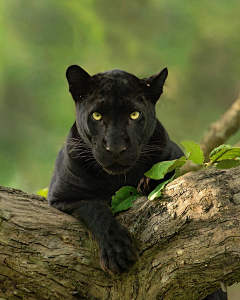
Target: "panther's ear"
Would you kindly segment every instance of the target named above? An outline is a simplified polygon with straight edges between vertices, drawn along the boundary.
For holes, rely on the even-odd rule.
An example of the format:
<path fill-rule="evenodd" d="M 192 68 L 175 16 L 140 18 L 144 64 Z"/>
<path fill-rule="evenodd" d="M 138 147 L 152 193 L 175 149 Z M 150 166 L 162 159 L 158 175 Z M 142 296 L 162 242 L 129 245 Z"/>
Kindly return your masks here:
<path fill-rule="evenodd" d="M 155 104 L 163 92 L 163 87 L 166 79 L 168 75 L 168 69 L 166 68 L 165 67 L 162 71 L 148 78 L 144 78 L 143 80 L 146 85 L 149 92 L 149 95 L 151 99 Z"/>
<path fill-rule="evenodd" d="M 90 76 L 87 72 L 77 65 L 73 65 L 69 67 L 66 72 L 66 76 L 69 84 L 69 90 L 72 95 L 73 99 L 76 101 L 80 101 L 83 99 L 83 95 L 85 94 L 87 89 L 88 83 Z"/>

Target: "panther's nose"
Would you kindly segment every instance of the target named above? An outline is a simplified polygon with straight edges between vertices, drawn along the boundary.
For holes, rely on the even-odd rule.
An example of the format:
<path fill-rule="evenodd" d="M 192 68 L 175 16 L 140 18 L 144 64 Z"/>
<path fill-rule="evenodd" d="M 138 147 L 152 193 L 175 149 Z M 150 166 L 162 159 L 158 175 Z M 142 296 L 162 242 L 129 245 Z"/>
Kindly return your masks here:
<path fill-rule="evenodd" d="M 126 151 L 127 147 L 126 145 L 106 145 L 105 147 L 107 151 L 111 153 L 114 157 L 117 157 L 121 155 L 122 153 Z"/>

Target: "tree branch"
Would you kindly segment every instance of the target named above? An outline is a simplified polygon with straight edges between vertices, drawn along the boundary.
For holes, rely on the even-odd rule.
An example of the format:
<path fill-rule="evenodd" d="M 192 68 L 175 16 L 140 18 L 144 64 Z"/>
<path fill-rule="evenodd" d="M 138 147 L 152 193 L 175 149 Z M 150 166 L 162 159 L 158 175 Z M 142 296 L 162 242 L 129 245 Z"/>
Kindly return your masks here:
<path fill-rule="evenodd" d="M 117 217 L 130 231 L 139 254 L 139 260 L 129 272 L 120 276 L 111 276 L 100 269 L 97 246 L 87 231 L 76 219 L 60 212 L 49 206 L 44 198 L 27 194 L 17 190 L 0 187 L 0 297 L 15 299 L 91 299 L 201 299 L 220 287 L 220 282 L 230 285 L 240 280 L 240 233 L 239 229 L 240 211 L 240 168 L 225 170 L 208 169 L 194 173 L 189 173 L 175 180 L 166 187 L 162 199 L 158 201 L 149 201 L 144 197 L 139 198 L 131 209 Z"/>
<path fill-rule="evenodd" d="M 240 98 L 236 99 L 229 109 L 223 114 L 221 118 L 214 123 L 212 123 L 207 131 L 204 136 L 200 145 L 203 151 L 206 158 L 206 162 L 209 161 L 209 155 L 213 149 L 225 143 L 229 138 L 232 135 L 239 129 L 240 125 Z"/>

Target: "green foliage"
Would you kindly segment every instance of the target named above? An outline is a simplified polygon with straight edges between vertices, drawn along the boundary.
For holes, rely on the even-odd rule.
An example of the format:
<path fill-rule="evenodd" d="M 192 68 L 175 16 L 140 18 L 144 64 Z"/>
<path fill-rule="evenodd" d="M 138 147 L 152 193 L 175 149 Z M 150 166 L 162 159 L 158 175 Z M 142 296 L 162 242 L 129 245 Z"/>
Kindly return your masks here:
<path fill-rule="evenodd" d="M 210 156 L 209 156 L 212 162 L 213 163 L 224 160 L 229 159 L 235 159 L 240 157 L 240 148 L 238 147 L 233 147 L 230 145 L 221 145 L 213 150 L 210 154 Z"/>
<path fill-rule="evenodd" d="M 44 188 L 42 189 L 37 192 L 37 195 L 43 196 L 43 197 L 47 198 L 48 190 L 48 188 Z"/>
<path fill-rule="evenodd" d="M 192 161 L 193 163 L 198 164 L 203 164 L 204 160 L 204 157 L 203 152 L 199 145 L 194 142 L 190 141 L 182 141 L 181 143 L 184 147 L 186 149 L 187 155 L 187 159 Z"/>
<path fill-rule="evenodd" d="M 113 214 L 117 213 L 117 212 L 126 210 L 132 206 L 134 201 L 141 195 L 137 190 L 137 189 L 131 186 L 125 186 L 118 190 L 112 198 L 112 202 L 111 207 Z"/>
<path fill-rule="evenodd" d="M 181 157 L 181 158 L 169 161 L 166 161 L 160 162 L 154 165 L 153 166 L 151 169 L 144 174 L 145 176 L 156 180 L 163 179 L 166 174 L 176 169 L 176 168 L 180 168 L 182 166 L 186 163 L 186 158 L 185 156 Z"/>
<path fill-rule="evenodd" d="M 185 147 L 187 155 L 174 160 L 160 162 L 154 165 L 153 166 L 150 170 L 145 173 L 144 175 L 152 179 L 158 180 L 163 179 L 166 174 L 180 168 L 181 167 L 189 160 L 190 160 L 194 163 L 199 164 L 203 164 L 204 160 L 204 157 L 203 152 L 199 145 L 192 141 L 184 141 L 180 143 Z"/>
<path fill-rule="evenodd" d="M 162 191 L 167 183 L 171 182 L 174 178 L 174 176 L 172 177 L 168 180 L 165 181 L 161 183 L 148 195 L 148 199 L 150 200 L 154 200 L 155 198 L 159 198 L 161 195 Z"/>
<path fill-rule="evenodd" d="M 224 160 L 221 160 L 218 164 L 217 162 L 215 166 L 219 169 L 226 169 L 236 167 L 240 165 L 240 161 L 239 160 L 235 160 L 228 159 Z"/>
<path fill-rule="evenodd" d="M 214 165 L 216 167 L 220 169 L 225 169 L 239 166 L 240 164 L 240 159 L 239 161 L 240 155 L 240 148 L 238 147 L 233 147 L 230 145 L 221 145 L 213 150 L 210 154 L 209 156 L 210 158 L 210 162 L 205 166 L 210 166 Z"/>
<path fill-rule="evenodd" d="M 205 164 L 204 163 L 204 157 L 203 152 L 198 144 L 191 141 L 184 141 L 180 143 L 185 147 L 187 155 L 175 160 L 167 161 L 160 162 L 152 166 L 152 168 L 143 175 L 150 178 L 154 180 L 159 180 L 163 179 L 166 174 L 175 170 L 175 174 L 171 178 L 160 183 L 148 196 L 148 200 L 153 200 L 160 197 L 163 190 L 166 184 L 170 182 L 177 177 L 176 174 L 179 174 L 179 170 L 187 161 L 191 160 L 193 163 L 201 165 L 206 168 L 211 166 L 215 166 L 219 169 L 225 169 L 240 166 L 240 147 L 233 147 L 230 145 L 222 145 L 211 152 L 210 157 L 210 162 Z M 139 195 L 136 189 L 132 187 L 128 186 L 129 187 L 122 187 L 112 198 L 112 209 L 114 213 L 130 208 Z"/>

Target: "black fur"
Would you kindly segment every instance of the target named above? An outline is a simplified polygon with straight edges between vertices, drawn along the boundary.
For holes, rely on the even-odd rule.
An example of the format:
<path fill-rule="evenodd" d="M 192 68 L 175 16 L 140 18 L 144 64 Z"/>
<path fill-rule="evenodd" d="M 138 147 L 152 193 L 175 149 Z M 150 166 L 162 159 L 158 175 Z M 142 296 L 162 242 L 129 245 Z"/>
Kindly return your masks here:
<path fill-rule="evenodd" d="M 220 290 L 214 292 L 210 295 L 203 299 L 204 300 L 227 300 L 227 292 L 223 292 L 222 289 L 218 289 Z"/>
<path fill-rule="evenodd" d="M 59 152 L 49 190 L 48 198 L 51 205 L 83 221 L 92 234 L 99 246 L 100 262 L 103 269 L 113 274 L 125 272 L 137 259 L 137 253 L 132 243 L 131 237 L 127 229 L 120 224 L 113 216 L 109 207 L 112 195 L 121 187 L 127 185 L 137 187 L 145 192 L 155 187 L 158 182 L 149 180 L 144 177 L 144 173 L 150 169 L 152 165 L 160 161 L 176 159 L 184 154 L 177 145 L 170 140 L 166 131 L 155 115 L 155 105 L 163 90 L 163 86 L 168 73 L 166 68 L 157 74 L 145 79 L 140 79 L 126 72 L 119 70 L 111 70 L 91 76 L 79 66 L 70 66 L 66 74 L 69 85 L 69 89 L 75 102 L 76 108 L 76 121 L 71 128 L 64 147 Z M 135 120 L 130 118 L 131 112 L 140 112 L 140 117 Z M 92 113 L 97 112 L 103 116 L 100 120 L 94 120 Z"/>

